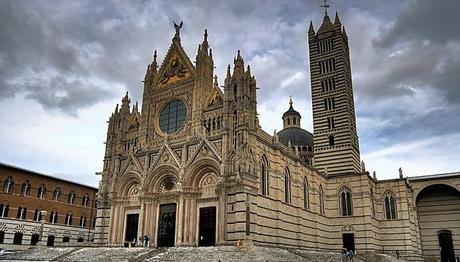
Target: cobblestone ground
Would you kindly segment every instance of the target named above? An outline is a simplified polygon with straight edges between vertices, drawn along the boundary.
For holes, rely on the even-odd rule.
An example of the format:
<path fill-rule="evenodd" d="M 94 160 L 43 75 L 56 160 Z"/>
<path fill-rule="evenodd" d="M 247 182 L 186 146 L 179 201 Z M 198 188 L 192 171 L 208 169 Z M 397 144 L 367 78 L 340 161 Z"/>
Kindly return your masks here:
<path fill-rule="evenodd" d="M 310 251 L 294 249 L 287 249 L 248 246 L 244 247 L 226 246 L 219 247 L 177 247 L 161 249 L 149 248 L 58 248 L 37 247 L 11 255 L 0 257 L 0 261 L 69 261 L 90 262 L 95 261 L 99 262 L 112 261 L 131 261 L 135 262 L 140 261 L 152 262 L 161 261 L 201 261 L 206 262 L 210 261 L 221 262 L 227 261 L 232 262 L 250 262 L 298 261 L 315 262 L 343 262 L 340 253 L 328 252 Z M 383 255 L 374 255 L 370 256 L 355 257 L 354 262 L 402 262 L 392 257 Z"/>

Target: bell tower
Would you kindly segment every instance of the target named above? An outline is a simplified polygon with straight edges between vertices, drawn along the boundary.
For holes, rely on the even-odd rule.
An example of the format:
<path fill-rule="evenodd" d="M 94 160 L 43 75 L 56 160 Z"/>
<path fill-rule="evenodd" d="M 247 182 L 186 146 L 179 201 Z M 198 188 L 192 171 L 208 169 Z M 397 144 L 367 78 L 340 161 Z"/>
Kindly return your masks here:
<path fill-rule="evenodd" d="M 328 5 L 324 4 L 325 14 L 323 22 L 316 33 L 311 22 L 308 32 L 308 36 L 313 114 L 314 140 L 314 161 L 316 168 L 330 175 L 335 175 L 360 172 L 360 155 L 356 124 L 353 93 L 348 37 L 337 13 L 333 24 L 327 13 Z"/>

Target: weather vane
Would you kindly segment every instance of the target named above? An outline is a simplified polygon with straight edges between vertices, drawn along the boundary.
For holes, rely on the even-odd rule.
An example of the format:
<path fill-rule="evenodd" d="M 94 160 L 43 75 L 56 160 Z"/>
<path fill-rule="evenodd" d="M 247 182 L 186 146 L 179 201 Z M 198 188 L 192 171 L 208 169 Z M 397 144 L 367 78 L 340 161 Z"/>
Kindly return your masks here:
<path fill-rule="evenodd" d="M 325 12 L 325 16 L 327 16 L 327 8 L 328 8 L 331 6 L 327 4 L 327 0 L 323 0 L 323 5 L 320 6 L 323 7 Z"/>

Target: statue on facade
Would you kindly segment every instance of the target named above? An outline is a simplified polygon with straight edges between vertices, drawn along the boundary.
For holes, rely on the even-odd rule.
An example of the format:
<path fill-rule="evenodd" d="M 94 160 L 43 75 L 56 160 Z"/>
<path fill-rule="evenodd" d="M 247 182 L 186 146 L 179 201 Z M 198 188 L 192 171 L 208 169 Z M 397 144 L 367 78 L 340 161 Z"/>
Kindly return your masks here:
<path fill-rule="evenodd" d="M 177 24 L 173 21 L 175 30 L 176 31 L 175 36 L 175 37 L 179 37 L 180 35 L 180 29 L 181 29 L 183 25 L 183 21 L 181 21 L 179 25 Z"/>

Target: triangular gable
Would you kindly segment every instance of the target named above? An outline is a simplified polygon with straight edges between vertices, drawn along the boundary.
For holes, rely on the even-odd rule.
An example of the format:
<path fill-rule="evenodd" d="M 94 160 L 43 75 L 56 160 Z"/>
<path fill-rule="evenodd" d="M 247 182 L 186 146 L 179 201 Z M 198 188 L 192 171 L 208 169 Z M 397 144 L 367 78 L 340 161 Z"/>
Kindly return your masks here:
<path fill-rule="evenodd" d="M 196 74 L 195 68 L 191 61 L 180 44 L 180 41 L 173 39 L 172 43 L 164 60 L 160 68 L 156 82 L 155 87 L 161 87 L 184 80 L 189 79 Z"/>
<path fill-rule="evenodd" d="M 122 162 L 126 162 L 122 165 L 121 174 L 124 174 L 129 171 L 134 171 L 140 174 L 142 173 L 143 167 L 141 163 L 131 154 L 130 154 L 128 159 L 125 161 Z"/>
<path fill-rule="evenodd" d="M 196 158 L 201 157 L 207 157 L 216 159 L 220 163 L 222 159 L 220 153 L 215 146 L 206 139 L 203 139 L 198 146 L 194 153 L 192 157 L 190 157 L 187 163 L 187 167 L 191 165 Z"/>
<path fill-rule="evenodd" d="M 177 167 L 180 167 L 180 161 L 168 145 L 164 145 L 161 149 L 158 155 L 155 159 L 154 163 L 152 163 L 151 167 L 150 165 L 149 172 L 153 170 L 156 166 L 163 164 L 168 164 L 173 165 Z"/>
<path fill-rule="evenodd" d="M 131 117 L 129 121 L 129 129 L 134 129 L 139 128 L 140 122 L 140 113 L 136 111 L 134 111 L 131 116 Z"/>
<path fill-rule="evenodd" d="M 223 104 L 223 97 L 224 97 L 222 92 L 220 89 L 220 88 L 213 87 L 213 89 L 207 101 L 207 107 L 210 108 L 211 108 L 224 105 Z"/>

